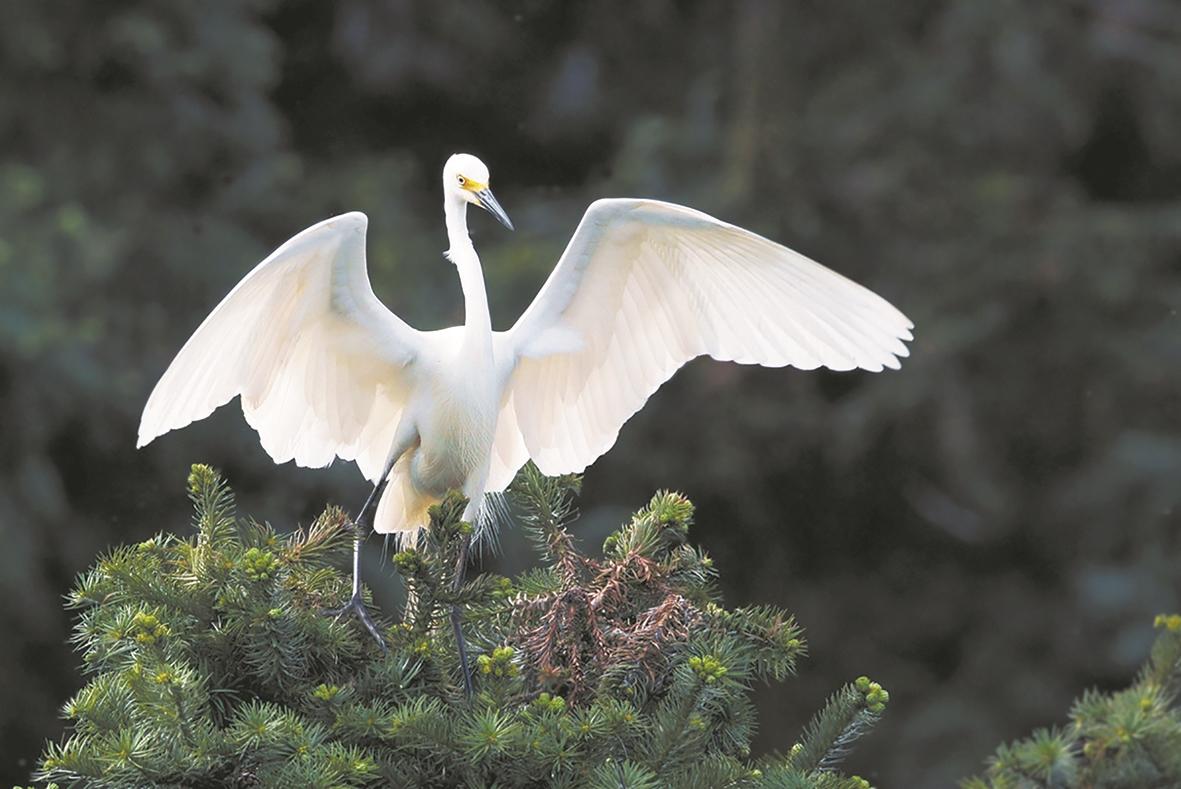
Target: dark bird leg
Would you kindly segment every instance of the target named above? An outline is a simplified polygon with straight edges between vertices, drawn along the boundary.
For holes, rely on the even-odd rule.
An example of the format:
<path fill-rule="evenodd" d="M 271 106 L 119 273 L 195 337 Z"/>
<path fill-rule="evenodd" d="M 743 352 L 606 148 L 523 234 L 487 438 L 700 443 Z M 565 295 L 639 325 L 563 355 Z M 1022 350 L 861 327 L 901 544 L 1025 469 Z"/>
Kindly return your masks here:
<path fill-rule="evenodd" d="M 355 536 L 353 566 L 353 585 L 351 599 L 342 608 L 325 611 L 326 615 L 338 617 L 350 612 L 359 618 L 384 653 L 388 653 L 388 646 L 363 601 L 361 581 L 361 547 L 370 530 L 370 515 L 374 511 L 389 480 L 390 475 L 399 458 L 417 444 L 420 440 L 413 422 L 403 421 L 397 428 L 394 441 L 377 482 L 362 506 L 354 522 Z"/>
<path fill-rule="evenodd" d="M 465 697 L 469 699 L 473 696 L 473 683 L 471 671 L 467 654 L 466 643 L 462 630 L 462 614 L 458 604 L 453 602 L 450 616 L 464 680 Z M 454 577 L 453 591 L 458 591 L 464 582 L 465 578 L 471 542 L 471 535 L 465 535 L 461 544 Z"/>
<path fill-rule="evenodd" d="M 351 599 L 341 608 L 323 611 L 325 615 L 338 617 L 351 613 L 358 617 L 384 653 L 388 653 L 388 647 L 363 600 L 361 582 L 361 551 L 362 545 L 370 530 L 369 517 L 387 484 L 390 471 L 393 465 L 392 461 L 388 466 L 362 506 L 354 524 L 353 584 Z"/>

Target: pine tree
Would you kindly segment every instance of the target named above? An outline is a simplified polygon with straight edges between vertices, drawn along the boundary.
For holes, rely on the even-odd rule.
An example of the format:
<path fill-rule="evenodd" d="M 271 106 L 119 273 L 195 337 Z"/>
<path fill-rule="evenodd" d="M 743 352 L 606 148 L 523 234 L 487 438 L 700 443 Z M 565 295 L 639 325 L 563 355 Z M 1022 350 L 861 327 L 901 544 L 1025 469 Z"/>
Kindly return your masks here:
<path fill-rule="evenodd" d="M 1037 730 L 1027 739 L 1001 746 L 990 760 L 985 774 L 963 782 L 963 789 L 1063 789 L 1094 787 L 1106 789 L 1174 789 L 1181 785 L 1181 709 L 1178 705 L 1178 695 L 1181 690 L 1181 614 L 1156 616 L 1155 626 L 1160 631 L 1147 663 L 1131 687 L 1115 693 L 1087 692 L 1075 702 L 1068 726 Z"/>
<path fill-rule="evenodd" d="M 385 655 L 355 622 L 321 615 L 350 594 L 349 579 L 340 571 L 352 541 L 346 513 L 331 507 L 308 528 L 281 536 L 269 526 L 236 516 L 230 489 L 212 469 L 197 465 L 188 482 L 196 511 L 194 536 L 165 535 L 110 552 L 79 580 L 67 603 L 79 612 L 74 637 L 89 681 L 62 710 L 71 724 L 63 741 L 47 745 L 36 780 L 74 786 L 101 787 L 646 787 L 821 787 L 867 789 L 867 781 L 837 771 L 842 754 L 885 710 L 888 692 L 864 676 L 838 690 L 786 752 L 755 760 L 749 746 L 757 723 L 750 695 L 757 683 L 789 678 L 806 647 L 800 629 L 788 613 L 769 606 L 723 608 L 711 559 L 688 542 L 694 508 L 679 494 L 662 492 L 605 542 L 602 559 L 581 551 L 569 529 L 578 478 L 549 479 L 527 467 L 511 491 L 519 519 L 539 551 L 543 565 L 512 579 L 482 573 L 453 590 L 456 557 L 471 527 L 459 520 L 465 501 L 455 493 L 431 510 L 431 524 L 415 545 L 395 555 L 393 563 L 412 593 L 401 623 L 384 622 L 391 650 Z M 462 607 L 477 692 L 467 699 L 448 616 L 453 603 Z"/>

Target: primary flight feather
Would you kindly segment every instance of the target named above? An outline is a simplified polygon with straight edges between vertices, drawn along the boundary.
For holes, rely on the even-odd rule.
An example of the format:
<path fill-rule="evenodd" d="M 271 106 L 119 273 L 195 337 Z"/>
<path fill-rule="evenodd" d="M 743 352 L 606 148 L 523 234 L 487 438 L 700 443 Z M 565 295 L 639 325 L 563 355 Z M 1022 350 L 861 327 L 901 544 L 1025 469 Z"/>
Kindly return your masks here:
<path fill-rule="evenodd" d="M 912 322 L 878 295 L 780 244 L 688 208 L 652 199 L 609 199 L 592 202 L 543 289 L 509 332 L 492 331 L 481 264 L 467 233 L 466 208 L 474 203 L 513 227 L 489 188 L 488 168 L 473 155 L 455 154 L 443 170 L 444 212 L 450 248 L 445 255 L 457 268 L 465 300 L 465 324 L 431 333 L 413 329 L 382 305 L 372 291 L 365 264 L 366 216 L 355 212 L 328 219 L 296 235 L 257 266 L 219 304 L 181 349 L 149 397 L 139 429 L 139 446 L 206 416 L 236 396 L 267 453 L 276 461 L 321 468 L 338 458 L 355 461 L 380 495 L 373 527 L 379 532 L 412 532 L 427 523 L 426 509 L 451 489 L 460 489 L 471 501 L 465 520 L 477 519 L 486 494 L 503 490 L 529 458 L 547 475 L 580 471 L 612 447 L 622 426 L 682 364 L 700 355 L 747 364 L 842 370 L 897 368 L 911 337 Z"/>

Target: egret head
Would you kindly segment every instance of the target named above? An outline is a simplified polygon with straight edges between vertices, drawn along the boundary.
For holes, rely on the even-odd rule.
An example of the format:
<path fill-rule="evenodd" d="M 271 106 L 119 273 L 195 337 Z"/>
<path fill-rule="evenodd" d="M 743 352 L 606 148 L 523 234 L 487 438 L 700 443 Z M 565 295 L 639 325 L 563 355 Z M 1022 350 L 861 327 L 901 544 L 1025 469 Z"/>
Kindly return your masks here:
<path fill-rule="evenodd" d="M 450 198 L 477 205 L 486 210 L 511 231 L 513 224 L 494 196 L 489 186 L 490 177 L 487 166 L 478 158 L 470 154 L 458 153 L 453 155 L 447 160 L 443 173 L 443 185 L 445 194 Z"/>

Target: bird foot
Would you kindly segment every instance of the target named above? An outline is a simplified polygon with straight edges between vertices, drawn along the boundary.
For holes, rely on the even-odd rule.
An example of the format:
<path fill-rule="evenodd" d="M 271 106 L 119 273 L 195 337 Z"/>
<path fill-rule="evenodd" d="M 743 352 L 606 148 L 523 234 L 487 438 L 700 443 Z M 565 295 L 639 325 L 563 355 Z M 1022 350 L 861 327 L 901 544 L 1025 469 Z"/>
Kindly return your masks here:
<path fill-rule="evenodd" d="M 326 609 L 321 612 L 323 616 L 330 616 L 338 619 L 347 614 L 351 613 L 359 619 L 377 643 L 383 653 L 388 655 L 389 649 L 361 596 L 357 594 L 352 596 L 349 602 L 337 609 Z"/>

